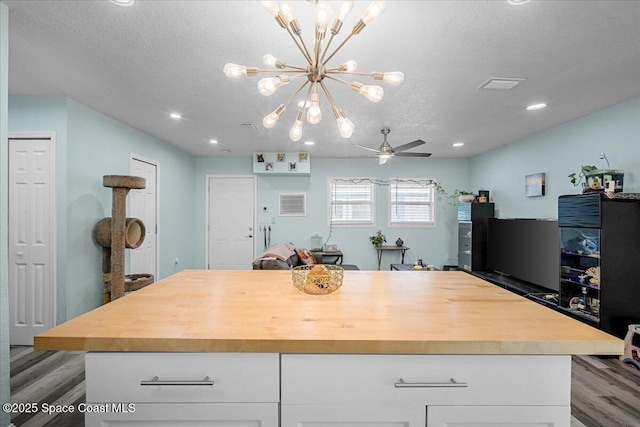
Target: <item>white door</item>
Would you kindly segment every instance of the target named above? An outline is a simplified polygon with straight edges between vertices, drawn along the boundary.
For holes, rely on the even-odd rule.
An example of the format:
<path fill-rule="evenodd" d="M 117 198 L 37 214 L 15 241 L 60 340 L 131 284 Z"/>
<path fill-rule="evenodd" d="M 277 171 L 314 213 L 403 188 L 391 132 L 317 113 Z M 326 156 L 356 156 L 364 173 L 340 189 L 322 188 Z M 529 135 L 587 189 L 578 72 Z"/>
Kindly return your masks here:
<path fill-rule="evenodd" d="M 245 270 L 252 268 L 251 264 L 255 256 L 254 243 L 255 231 L 255 176 L 209 176 L 208 184 L 208 269 Z"/>
<path fill-rule="evenodd" d="M 43 138 L 9 137 L 9 278 L 10 310 L 10 344 L 15 345 L 33 345 L 33 336 L 55 326 L 56 280 L 55 255 L 56 243 L 55 233 L 56 221 L 55 196 L 55 140 L 51 136 Z"/>
<path fill-rule="evenodd" d="M 131 159 L 130 171 L 132 176 L 138 176 L 146 178 L 146 185 L 145 189 L 138 189 L 129 191 L 129 210 L 127 216 L 141 219 L 145 227 L 146 232 L 144 241 L 141 246 L 135 249 L 128 250 L 129 256 L 129 274 L 153 274 L 156 281 L 159 279 L 157 269 L 157 176 L 158 166 L 151 161 L 143 160 L 134 156 Z"/>

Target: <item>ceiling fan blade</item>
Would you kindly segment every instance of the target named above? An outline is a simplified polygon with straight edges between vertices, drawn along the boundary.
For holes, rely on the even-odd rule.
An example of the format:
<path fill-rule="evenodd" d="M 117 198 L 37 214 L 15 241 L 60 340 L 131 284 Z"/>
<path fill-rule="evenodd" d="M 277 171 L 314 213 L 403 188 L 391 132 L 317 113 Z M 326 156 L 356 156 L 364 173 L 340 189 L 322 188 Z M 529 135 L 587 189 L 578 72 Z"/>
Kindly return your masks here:
<path fill-rule="evenodd" d="M 426 158 L 431 156 L 433 154 L 431 153 L 406 153 L 408 152 L 398 153 L 396 151 L 395 156 L 398 157 L 421 157 Z"/>
<path fill-rule="evenodd" d="M 379 165 L 382 165 L 386 163 L 388 159 L 388 157 L 384 157 L 380 156 L 379 159 Z"/>
<path fill-rule="evenodd" d="M 425 141 L 419 140 L 417 140 L 412 142 L 398 146 L 399 147 L 394 147 L 394 149 L 396 153 L 400 152 L 425 144 Z"/>
<path fill-rule="evenodd" d="M 357 147 L 367 150 L 377 153 L 379 153 L 379 150 L 364 146 L 355 144 L 353 144 Z"/>

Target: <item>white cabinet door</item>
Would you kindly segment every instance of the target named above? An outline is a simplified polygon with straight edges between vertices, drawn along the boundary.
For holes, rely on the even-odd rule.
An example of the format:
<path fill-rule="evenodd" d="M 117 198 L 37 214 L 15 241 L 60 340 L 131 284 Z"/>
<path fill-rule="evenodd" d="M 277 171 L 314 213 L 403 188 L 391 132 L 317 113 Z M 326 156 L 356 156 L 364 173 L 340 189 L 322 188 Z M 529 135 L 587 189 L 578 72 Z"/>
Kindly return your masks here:
<path fill-rule="evenodd" d="M 85 419 L 86 427 L 155 427 L 159 426 L 178 427 L 278 427 L 278 403 L 256 404 L 160 404 L 145 403 L 147 404 L 136 404 L 127 412 L 112 412 L 111 404 L 88 404 L 88 408 L 94 407 L 97 411 L 103 408 L 109 408 L 110 412 L 86 412 Z"/>
<path fill-rule="evenodd" d="M 375 427 L 424 427 L 426 423 L 426 409 L 424 405 L 395 405 L 391 406 L 377 405 L 290 405 L 282 404 L 281 409 L 281 427 L 359 427 L 375 425 Z"/>
<path fill-rule="evenodd" d="M 513 427 L 570 427 L 570 406 L 428 406 L 427 411 L 427 427 L 486 427 L 498 425 L 503 425 Z"/>

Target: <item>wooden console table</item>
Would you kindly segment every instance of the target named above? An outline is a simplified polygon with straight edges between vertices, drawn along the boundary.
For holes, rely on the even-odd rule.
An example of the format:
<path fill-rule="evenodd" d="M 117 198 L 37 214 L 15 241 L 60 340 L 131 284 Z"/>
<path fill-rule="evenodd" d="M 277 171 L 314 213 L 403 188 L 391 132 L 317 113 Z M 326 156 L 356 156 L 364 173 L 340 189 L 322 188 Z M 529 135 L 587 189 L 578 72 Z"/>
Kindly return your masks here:
<path fill-rule="evenodd" d="M 404 246 L 399 246 L 395 245 L 397 246 L 376 246 L 378 261 L 378 270 L 380 270 L 382 257 L 382 252 L 385 251 L 400 251 L 401 253 L 401 263 L 405 264 L 404 263 L 404 260 L 405 252 L 411 248 Z"/>

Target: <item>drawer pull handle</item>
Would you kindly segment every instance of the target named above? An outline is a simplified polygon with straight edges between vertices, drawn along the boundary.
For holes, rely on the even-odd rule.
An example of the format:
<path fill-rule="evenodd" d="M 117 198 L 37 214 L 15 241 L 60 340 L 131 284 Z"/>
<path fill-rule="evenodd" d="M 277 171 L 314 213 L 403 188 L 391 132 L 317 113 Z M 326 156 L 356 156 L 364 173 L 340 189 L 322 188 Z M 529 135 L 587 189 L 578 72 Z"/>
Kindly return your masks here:
<path fill-rule="evenodd" d="M 214 381 L 210 380 L 210 376 L 206 376 L 203 381 L 176 380 L 178 381 L 163 381 L 159 380 L 158 376 L 154 376 L 151 380 L 144 380 L 140 382 L 140 386 L 214 386 Z"/>
<path fill-rule="evenodd" d="M 393 385 L 397 388 L 439 388 L 447 387 L 464 388 L 469 387 L 467 383 L 458 382 L 453 378 L 450 379 L 450 382 L 442 383 L 409 383 L 405 382 L 403 378 L 400 378 L 398 382 Z"/>

